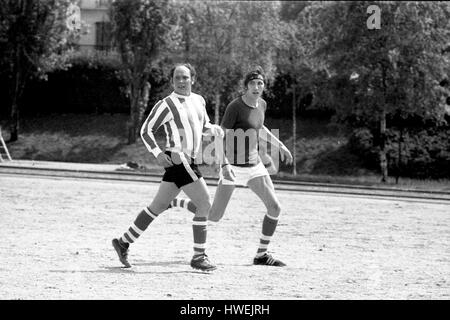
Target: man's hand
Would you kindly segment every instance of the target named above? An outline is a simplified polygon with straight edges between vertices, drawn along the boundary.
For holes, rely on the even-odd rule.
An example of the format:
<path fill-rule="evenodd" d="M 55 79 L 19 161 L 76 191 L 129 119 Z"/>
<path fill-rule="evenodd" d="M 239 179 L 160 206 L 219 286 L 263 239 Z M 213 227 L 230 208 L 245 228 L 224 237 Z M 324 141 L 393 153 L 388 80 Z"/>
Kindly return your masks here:
<path fill-rule="evenodd" d="M 235 175 L 230 165 L 229 164 L 222 166 L 222 172 L 224 179 L 231 181 L 235 181 Z"/>
<path fill-rule="evenodd" d="M 157 161 L 158 165 L 159 165 L 165 168 L 172 166 L 173 164 L 171 160 L 171 157 L 166 154 L 163 152 L 161 152 L 157 157 Z"/>
<path fill-rule="evenodd" d="M 212 136 L 214 136 L 222 138 L 224 137 L 224 132 L 220 125 L 211 125 L 210 130 Z"/>
<path fill-rule="evenodd" d="M 281 160 L 286 162 L 286 164 L 292 164 L 293 162 L 293 158 L 290 152 L 286 147 L 287 146 L 282 145 L 279 151 L 280 151 Z"/>

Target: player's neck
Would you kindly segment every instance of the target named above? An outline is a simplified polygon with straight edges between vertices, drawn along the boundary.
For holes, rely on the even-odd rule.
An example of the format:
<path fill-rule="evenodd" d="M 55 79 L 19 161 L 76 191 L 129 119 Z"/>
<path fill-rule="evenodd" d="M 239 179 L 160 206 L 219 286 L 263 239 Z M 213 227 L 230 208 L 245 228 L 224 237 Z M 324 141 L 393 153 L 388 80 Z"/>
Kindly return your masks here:
<path fill-rule="evenodd" d="M 244 94 L 242 97 L 242 99 L 244 102 L 245 103 L 251 107 L 258 107 L 258 105 L 259 97 L 257 96 Z"/>

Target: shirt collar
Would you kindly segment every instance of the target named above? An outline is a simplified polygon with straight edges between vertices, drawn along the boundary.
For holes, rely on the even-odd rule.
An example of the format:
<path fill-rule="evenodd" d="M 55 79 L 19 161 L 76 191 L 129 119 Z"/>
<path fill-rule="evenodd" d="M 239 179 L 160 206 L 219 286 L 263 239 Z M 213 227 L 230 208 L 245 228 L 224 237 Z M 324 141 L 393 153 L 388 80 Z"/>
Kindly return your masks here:
<path fill-rule="evenodd" d="M 173 96 L 177 98 L 179 98 L 188 99 L 192 97 L 192 91 L 191 94 L 189 96 L 178 94 L 173 91 L 171 94 L 171 96 Z"/>

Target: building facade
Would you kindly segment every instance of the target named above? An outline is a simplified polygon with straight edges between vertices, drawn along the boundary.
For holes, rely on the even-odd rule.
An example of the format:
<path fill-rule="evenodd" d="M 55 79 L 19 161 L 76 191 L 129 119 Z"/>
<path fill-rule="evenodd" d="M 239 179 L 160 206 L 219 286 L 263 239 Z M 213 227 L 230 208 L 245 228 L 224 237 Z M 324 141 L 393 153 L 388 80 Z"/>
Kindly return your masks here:
<path fill-rule="evenodd" d="M 111 26 L 109 18 L 109 12 L 112 0 L 76 0 L 73 4 L 79 7 L 82 30 L 79 42 L 78 43 L 80 52 L 92 53 L 99 51 L 109 51 L 112 49 Z"/>

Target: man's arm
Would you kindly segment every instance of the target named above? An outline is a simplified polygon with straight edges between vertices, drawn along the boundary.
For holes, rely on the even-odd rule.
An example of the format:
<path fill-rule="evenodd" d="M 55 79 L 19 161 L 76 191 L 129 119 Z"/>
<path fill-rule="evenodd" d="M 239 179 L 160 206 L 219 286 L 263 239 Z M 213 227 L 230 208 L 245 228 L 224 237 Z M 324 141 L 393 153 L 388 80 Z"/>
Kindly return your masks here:
<path fill-rule="evenodd" d="M 286 158 L 287 165 L 288 164 L 292 163 L 293 159 L 293 158 L 288 148 L 274 135 L 273 135 L 267 127 L 263 125 L 262 130 L 259 135 L 260 139 L 264 141 L 279 150 L 281 157 L 281 161 L 285 161 Z"/>
<path fill-rule="evenodd" d="M 172 163 L 167 155 L 163 153 L 156 142 L 156 139 L 154 134 L 159 127 L 165 123 L 171 120 L 172 115 L 167 105 L 164 101 L 159 101 L 153 108 L 141 128 L 140 134 L 145 146 L 154 156 L 157 160 L 158 164 L 164 167 L 170 166 Z"/>
<path fill-rule="evenodd" d="M 204 112 L 203 131 L 203 136 L 214 136 L 222 138 L 224 134 L 222 128 L 218 125 L 210 123 L 210 119 L 206 110 L 204 99 L 203 98 L 203 103 L 204 109 L 203 107 Z"/>

